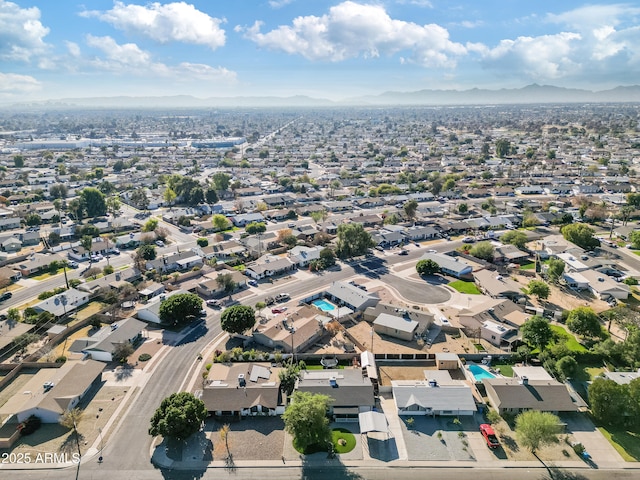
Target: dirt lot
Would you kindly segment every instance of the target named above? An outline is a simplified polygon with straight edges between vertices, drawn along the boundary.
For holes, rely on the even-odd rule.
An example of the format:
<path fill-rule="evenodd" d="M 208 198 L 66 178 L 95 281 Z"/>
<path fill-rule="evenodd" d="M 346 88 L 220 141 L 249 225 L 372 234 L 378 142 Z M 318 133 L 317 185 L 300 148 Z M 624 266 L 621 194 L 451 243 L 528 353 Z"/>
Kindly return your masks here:
<path fill-rule="evenodd" d="M 137 348 L 134 352 L 129 358 L 129 363 L 133 364 L 137 368 L 143 369 L 148 362 L 149 361 L 142 362 L 138 361 L 139 356 L 144 353 L 151 355 L 152 357 L 157 354 L 159 350 L 163 347 L 162 342 L 158 343 L 157 339 L 149 338 Z"/>
<path fill-rule="evenodd" d="M 427 367 L 385 366 L 379 366 L 379 372 L 380 384 L 384 386 L 391 386 L 391 380 L 425 380 L 424 370 L 435 370 L 437 367 Z M 466 380 L 463 372 L 459 370 L 448 370 L 453 380 Z"/>

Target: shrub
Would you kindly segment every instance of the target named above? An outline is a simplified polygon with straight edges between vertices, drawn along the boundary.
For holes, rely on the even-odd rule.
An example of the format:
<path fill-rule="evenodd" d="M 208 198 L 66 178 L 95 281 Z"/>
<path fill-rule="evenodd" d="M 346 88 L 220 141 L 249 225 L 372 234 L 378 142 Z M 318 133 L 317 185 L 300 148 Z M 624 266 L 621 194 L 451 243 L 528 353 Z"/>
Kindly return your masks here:
<path fill-rule="evenodd" d="M 65 363 L 67 361 L 67 357 L 63 355 L 61 355 L 55 359 L 55 363 Z"/>
<path fill-rule="evenodd" d="M 33 433 L 40 428 L 42 422 L 40 418 L 34 415 L 32 415 L 24 421 L 19 424 L 17 428 L 22 436 L 25 436 Z"/>
<path fill-rule="evenodd" d="M 143 353 L 139 355 L 138 360 L 138 361 L 143 362 L 150 360 L 153 357 L 149 354 L 147 353 Z"/>
<path fill-rule="evenodd" d="M 209 243 L 207 238 L 198 238 L 197 241 L 197 245 L 204 248 L 204 247 L 208 246 Z"/>
<path fill-rule="evenodd" d="M 639 283 L 637 279 L 633 277 L 628 277 L 624 279 L 624 283 L 628 285 L 634 286 L 639 284 L 637 283 Z"/>

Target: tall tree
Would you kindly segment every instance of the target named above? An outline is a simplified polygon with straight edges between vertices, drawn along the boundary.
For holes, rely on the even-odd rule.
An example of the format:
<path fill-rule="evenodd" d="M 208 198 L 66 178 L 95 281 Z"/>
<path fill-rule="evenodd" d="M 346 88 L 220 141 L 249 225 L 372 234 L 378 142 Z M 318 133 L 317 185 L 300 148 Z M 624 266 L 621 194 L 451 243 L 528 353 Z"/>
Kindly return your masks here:
<path fill-rule="evenodd" d="M 594 236 L 595 231 L 585 223 L 574 223 L 572 224 L 566 225 L 561 228 L 561 233 L 565 239 L 586 250 L 592 250 L 600 245 L 600 241 Z"/>
<path fill-rule="evenodd" d="M 192 394 L 187 392 L 179 392 L 171 395 L 163 400 L 160 406 L 155 412 L 150 423 L 149 434 L 153 436 L 161 435 L 167 438 L 173 438 L 177 440 L 184 440 L 193 434 L 199 431 L 208 414 L 207 409 L 204 403 Z"/>
<path fill-rule="evenodd" d="M 229 188 L 231 177 L 227 174 L 219 172 L 219 173 L 214 174 L 212 178 L 213 184 L 216 190 L 224 192 L 228 190 Z"/>
<path fill-rule="evenodd" d="M 161 302 L 159 310 L 159 316 L 161 321 L 166 324 L 177 325 L 189 322 L 195 318 L 202 309 L 202 300 L 198 295 L 190 293 L 180 293 L 172 295 Z"/>
<path fill-rule="evenodd" d="M 251 306 L 241 305 L 234 305 L 224 310 L 221 316 L 220 322 L 222 330 L 232 334 L 240 334 L 251 328 L 255 325 L 255 311 Z"/>
<path fill-rule="evenodd" d="M 493 261 L 495 249 L 491 243 L 486 241 L 484 242 L 480 242 L 473 246 L 469 252 L 472 255 L 476 257 L 490 262 Z"/>
<path fill-rule="evenodd" d="M 557 441 L 557 436 L 560 432 L 561 420 L 553 413 L 530 410 L 517 415 L 515 428 L 516 434 L 522 445 L 534 452 L 544 445 L 553 443 Z"/>
<path fill-rule="evenodd" d="M 435 261 L 431 259 L 424 259 L 418 261 L 416 265 L 416 270 L 419 275 L 423 276 L 430 275 L 434 275 L 440 271 L 440 265 Z"/>
<path fill-rule="evenodd" d="M 521 249 L 524 248 L 528 240 L 527 236 L 524 232 L 516 230 L 512 230 L 507 232 L 500 237 L 501 242 L 513 245 Z"/>
<path fill-rule="evenodd" d="M 409 220 L 414 220 L 416 216 L 416 214 L 418 207 L 418 202 L 414 199 L 412 199 L 408 201 L 403 205 L 403 209 L 405 214 Z"/>
<path fill-rule="evenodd" d="M 528 283 L 527 290 L 527 294 L 536 296 L 539 300 L 548 298 L 550 292 L 550 288 L 548 284 L 543 281 L 537 280 L 532 280 Z"/>
<path fill-rule="evenodd" d="M 329 427 L 329 422 L 326 413 L 330 400 L 329 396 L 298 391 L 294 393 L 292 403 L 286 408 L 285 412 L 282 416 L 285 424 L 285 429 L 293 438 L 293 442 L 302 452 L 312 445 L 319 445 L 324 446 L 330 441 L 331 435 L 331 431 Z"/>
<path fill-rule="evenodd" d="M 107 208 L 104 194 L 97 189 L 92 187 L 86 187 L 81 191 L 80 196 L 84 204 L 88 217 L 95 217 L 105 215 L 107 212 Z"/>
<path fill-rule="evenodd" d="M 579 335 L 593 338 L 602 336 L 602 327 L 598 315 L 589 307 L 583 307 L 574 308 L 568 315 L 567 320 L 567 326 L 569 330 Z"/>
<path fill-rule="evenodd" d="M 216 277 L 216 282 L 219 287 L 222 288 L 225 294 L 230 294 L 236 289 L 237 285 L 231 273 L 224 273 L 226 274 L 221 274 Z"/>
<path fill-rule="evenodd" d="M 547 263 L 546 276 L 549 282 L 557 284 L 562 277 L 564 272 L 565 265 L 564 261 L 558 258 L 550 258 Z"/>
<path fill-rule="evenodd" d="M 535 315 L 524 323 L 521 328 L 521 332 L 524 340 L 528 343 L 537 347 L 541 350 L 543 350 L 553 337 L 553 331 L 552 331 L 548 321 L 542 316 Z"/>
<path fill-rule="evenodd" d="M 336 252 L 339 258 L 350 258 L 355 256 L 364 255 L 368 249 L 374 247 L 375 243 L 369 233 L 365 231 L 363 226 L 359 223 L 339 224 L 337 231 L 337 245 Z"/>

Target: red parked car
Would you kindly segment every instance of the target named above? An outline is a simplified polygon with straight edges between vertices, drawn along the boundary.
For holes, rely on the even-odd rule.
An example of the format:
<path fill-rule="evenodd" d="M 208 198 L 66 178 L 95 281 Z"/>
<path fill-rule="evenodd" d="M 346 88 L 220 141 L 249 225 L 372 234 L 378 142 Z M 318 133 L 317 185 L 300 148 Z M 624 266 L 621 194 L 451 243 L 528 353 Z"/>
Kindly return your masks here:
<path fill-rule="evenodd" d="M 484 438 L 489 448 L 493 449 L 498 448 L 500 444 L 491 425 L 487 424 L 480 424 L 480 431 Z"/>
<path fill-rule="evenodd" d="M 277 314 L 284 313 L 287 309 L 287 307 L 276 307 L 271 310 L 273 314 Z"/>

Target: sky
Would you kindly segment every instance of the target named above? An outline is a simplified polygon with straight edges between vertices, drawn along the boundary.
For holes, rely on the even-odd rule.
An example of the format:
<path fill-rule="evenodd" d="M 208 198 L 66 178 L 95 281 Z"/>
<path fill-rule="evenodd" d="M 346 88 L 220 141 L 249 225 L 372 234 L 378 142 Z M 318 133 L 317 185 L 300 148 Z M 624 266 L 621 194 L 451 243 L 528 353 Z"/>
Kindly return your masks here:
<path fill-rule="evenodd" d="M 87 97 L 191 95 L 197 97 L 270 96 L 304 95 L 335 100 L 392 91 L 415 91 L 424 89 L 519 88 L 533 83 L 598 90 L 640 83 L 640 2 L 616 3 L 587 3 L 570 0 L 345 0 L 193 0 L 160 2 L 97 0 L 0 0 L 0 102 Z"/>

